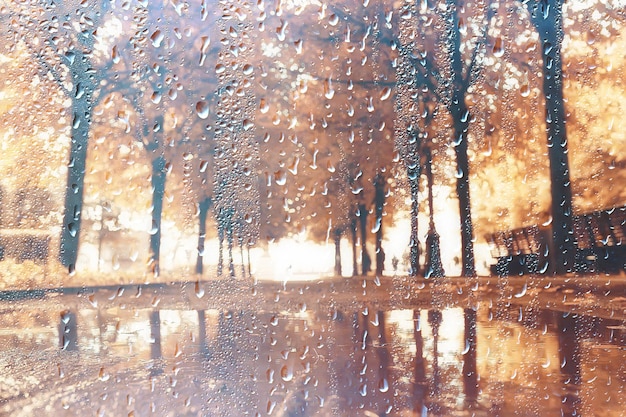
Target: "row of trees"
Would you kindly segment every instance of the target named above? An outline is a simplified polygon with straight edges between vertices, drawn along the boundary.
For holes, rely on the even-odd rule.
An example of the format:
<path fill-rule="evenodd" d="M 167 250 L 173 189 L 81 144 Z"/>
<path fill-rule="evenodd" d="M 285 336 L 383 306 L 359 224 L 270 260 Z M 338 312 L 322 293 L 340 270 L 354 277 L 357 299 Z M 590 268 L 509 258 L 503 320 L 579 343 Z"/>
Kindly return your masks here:
<path fill-rule="evenodd" d="M 234 274 L 233 246 L 238 245 L 241 252 L 260 241 L 305 232 L 316 241 L 333 240 L 337 249 L 336 273 L 341 273 L 340 240 L 347 236 L 352 242 L 353 274 L 367 273 L 373 262 L 379 275 L 384 268 L 383 231 L 403 209 L 411 215 L 410 272 L 420 273 L 418 217 L 423 166 L 427 164 L 430 221 L 426 273 L 441 275 L 432 203 L 433 173 L 438 183 L 454 183 L 459 205 L 463 276 L 475 276 L 475 219 L 484 219 L 511 202 L 472 201 L 469 190 L 483 187 L 470 182 L 514 152 L 518 161 L 532 154 L 538 171 L 547 152 L 550 189 L 549 208 L 534 200 L 534 216 L 543 209 L 550 212 L 559 273 L 575 269 L 572 235 L 572 186 L 569 141 L 563 82 L 566 75 L 578 70 L 573 62 L 563 72 L 564 2 L 547 0 L 466 4 L 458 0 L 387 3 L 383 2 L 316 4 L 275 3 L 258 5 L 223 2 L 212 11 L 206 4 L 113 3 L 103 0 L 95 4 L 37 1 L 7 4 L 2 10 L 3 34 L 16 71 L 28 70 L 44 82 L 52 112 L 34 123 L 51 125 L 70 138 L 60 257 L 64 266 L 74 269 L 78 254 L 84 205 L 109 199 L 130 210 L 146 198 L 143 189 L 149 189 L 150 236 L 148 268 L 158 275 L 163 215 L 174 218 L 188 229 L 198 222 L 198 273 L 202 273 L 208 213 L 212 211 L 220 244 L 218 274 L 227 261 L 229 273 Z M 588 10 L 569 7 L 570 31 L 586 28 L 618 34 L 622 23 L 613 6 L 599 2 L 596 9 L 611 19 L 612 25 L 604 26 L 582 21 Z M 546 145 L 533 144 L 545 125 Z M 374 235 L 374 257 L 367 252 L 368 235 Z M 8 117 L 4 125 L 14 124 L 27 131 L 15 117 Z M 506 142 L 507 137 L 532 140 L 527 144 Z M 525 182 L 529 173 L 522 177 L 508 175 L 511 182 Z M 545 108 L 545 117 L 532 112 L 532 106 Z M 540 184 L 542 176 L 532 171 L 530 177 Z M 480 153 L 475 148 L 487 144 L 489 151 Z M 545 99 L 531 98 L 536 89 Z M 529 221 L 512 216 L 512 222 Z M 520 96 L 511 97 L 516 86 Z"/>

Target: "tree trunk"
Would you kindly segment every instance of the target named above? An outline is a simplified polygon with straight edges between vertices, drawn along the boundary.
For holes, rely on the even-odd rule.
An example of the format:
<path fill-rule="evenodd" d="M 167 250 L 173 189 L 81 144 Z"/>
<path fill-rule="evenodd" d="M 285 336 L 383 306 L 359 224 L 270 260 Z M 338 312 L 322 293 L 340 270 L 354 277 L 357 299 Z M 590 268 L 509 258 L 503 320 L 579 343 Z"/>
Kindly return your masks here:
<path fill-rule="evenodd" d="M 419 243 L 418 226 L 419 204 L 418 196 L 419 190 L 419 164 L 417 169 L 408 169 L 410 191 L 411 195 L 411 229 L 409 249 L 410 249 L 409 257 L 410 267 L 410 276 L 414 277 L 418 276 L 420 268 L 419 263 Z"/>
<path fill-rule="evenodd" d="M 87 74 L 87 69 L 91 67 L 89 60 L 83 53 L 77 50 L 73 50 L 75 55 L 70 65 L 70 72 L 74 90 L 71 96 L 73 117 L 65 199 L 63 224 L 60 241 L 59 259 L 62 264 L 73 271 L 77 262 L 81 225 L 81 221 L 88 142 L 92 110 L 94 106 L 93 100 L 94 88 L 93 82 Z"/>
<path fill-rule="evenodd" d="M 385 255 L 382 245 L 383 231 L 383 211 L 385 200 L 385 189 L 384 191 L 385 182 L 384 175 L 378 174 L 374 180 L 375 192 L 375 197 L 374 201 L 376 221 L 375 227 L 376 237 L 375 249 L 376 257 L 376 276 L 382 276 L 382 274 L 384 269 Z"/>
<path fill-rule="evenodd" d="M 351 234 L 352 239 L 351 243 L 352 245 L 352 275 L 353 277 L 358 275 L 357 250 L 357 224 L 356 213 L 352 212 L 351 215 L 352 216 L 351 221 Z"/>
<path fill-rule="evenodd" d="M 251 243 L 249 241 L 246 247 L 247 253 L 247 258 L 248 276 L 251 277 L 252 277 L 251 270 L 251 264 L 250 247 Z"/>
<path fill-rule="evenodd" d="M 217 224 L 218 234 L 219 247 L 218 249 L 219 253 L 218 254 L 217 275 L 220 276 L 223 274 L 223 255 L 224 249 L 223 245 L 224 239 L 224 226 L 221 221 L 221 219 L 218 219 L 218 226 Z"/>
<path fill-rule="evenodd" d="M 243 242 L 243 238 L 240 234 L 240 236 L 238 236 L 238 244 L 240 255 L 241 267 L 242 277 L 246 278 L 246 272 L 244 255 Z M 239 233 L 242 233 L 241 229 Z"/>
<path fill-rule="evenodd" d="M 568 381 L 571 388 L 564 393 L 561 402 L 561 407 L 562 415 L 577 416 L 581 416 L 582 402 L 578 394 L 582 383 L 583 383 L 581 365 L 581 348 L 580 344 L 582 327 L 580 317 L 573 314 L 566 315 L 562 314 L 558 314 L 557 322 L 558 328 L 558 339 L 559 363 L 561 363 L 561 373 L 564 379 Z"/>
<path fill-rule="evenodd" d="M 335 255 L 335 275 L 340 277 L 342 276 L 341 255 L 341 237 L 342 233 L 341 229 L 335 229 L 334 232 Z"/>
<path fill-rule="evenodd" d="M 469 110 L 465 103 L 465 97 L 469 83 L 469 75 L 463 76 L 463 59 L 461 53 L 461 42 L 459 28 L 459 19 L 456 1 L 448 0 L 448 7 L 454 8 L 451 12 L 451 18 L 450 42 L 452 46 L 451 57 L 452 83 L 454 90 L 450 108 L 450 112 L 453 119 L 453 137 L 457 168 L 457 180 L 456 187 L 459 203 L 461 241 L 462 245 L 462 276 L 467 277 L 475 276 L 475 264 L 473 246 L 473 230 L 471 214 L 469 178 L 468 144 Z"/>
<path fill-rule="evenodd" d="M 532 22 L 537 30 L 542 47 L 543 71 L 543 92 L 545 100 L 548 152 L 550 165 L 552 232 L 553 246 L 556 252 L 552 258 L 556 261 L 554 268 L 557 273 L 565 273 L 574 271 L 575 255 L 575 246 L 573 237 L 572 210 L 572 195 L 569 166 L 565 111 L 563 97 L 561 48 L 562 40 L 561 36 L 562 26 L 562 0 L 546 0 L 542 1 L 530 1 L 526 3 L 531 15 Z"/>
<path fill-rule="evenodd" d="M 165 165 L 166 161 L 164 156 L 161 154 L 155 156 L 152 162 L 152 174 L 151 181 L 153 193 L 152 198 L 152 227 L 150 233 L 150 263 L 151 271 L 155 277 L 160 275 L 160 264 L 161 226 L 162 215 L 166 178 Z"/>
<path fill-rule="evenodd" d="M 476 338 L 477 314 L 475 310 L 471 309 L 464 309 L 465 326 L 464 333 L 466 346 L 464 350 L 463 359 L 463 379 L 465 398 L 466 403 L 471 404 L 475 404 L 477 400 L 479 392 L 477 366 L 477 342 Z"/>
<path fill-rule="evenodd" d="M 445 276 L 445 272 L 441 261 L 440 246 L 440 240 L 436 228 L 434 220 L 434 209 L 433 186 L 434 185 L 432 169 L 432 156 L 430 148 L 425 148 L 426 164 L 426 172 L 428 192 L 429 220 L 429 225 L 426 243 L 426 256 L 424 272 L 424 278 L 441 278 Z"/>
<path fill-rule="evenodd" d="M 421 319 L 420 314 L 420 310 L 413 310 L 413 322 L 414 320 L 413 332 L 416 350 L 413 373 L 413 410 L 416 414 L 421 416 L 427 393 L 426 386 L 426 367 L 424 359 L 423 344 L 423 339 L 421 331 L 421 326 L 419 323 Z"/>
<path fill-rule="evenodd" d="M 230 277 L 235 278 L 235 271 L 233 251 L 234 238 L 233 229 L 232 213 L 229 212 L 227 225 L 226 230 L 226 235 L 228 247 L 229 263 L 229 271 Z"/>
<path fill-rule="evenodd" d="M 371 259 L 367 251 L 366 245 L 367 231 L 367 210 L 365 204 L 359 204 L 358 209 L 358 213 L 360 226 L 361 236 L 361 259 L 362 275 L 367 275 L 371 270 Z"/>
<path fill-rule="evenodd" d="M 195 270 L 196 274 L 201 275 L 203 274 L 203 259 L 205 251 L 206 223 L 208 211 L 211 205 L 212 201 L 210 197 L 206 197 L 199 202 L 199 225 L 198 248 L 198 252 L 196 266 Z"/>

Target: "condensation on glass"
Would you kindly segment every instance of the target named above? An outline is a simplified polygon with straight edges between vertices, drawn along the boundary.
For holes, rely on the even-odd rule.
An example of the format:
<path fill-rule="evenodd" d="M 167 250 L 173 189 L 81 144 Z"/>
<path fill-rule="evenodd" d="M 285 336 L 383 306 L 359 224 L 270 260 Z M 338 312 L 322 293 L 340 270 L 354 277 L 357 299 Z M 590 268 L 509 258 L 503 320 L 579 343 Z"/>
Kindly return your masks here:
<path fill-rule="evenodd" d="M 625 118 L 626 22 L 624 1 L 470 1 L 166 0 L 0 1 L 0 361 L 6 370 L 0 378 L 0 415 L 197 416 L 619 415 L 626 407 L 622 394 L 626 383 L 626 133 Z"/>

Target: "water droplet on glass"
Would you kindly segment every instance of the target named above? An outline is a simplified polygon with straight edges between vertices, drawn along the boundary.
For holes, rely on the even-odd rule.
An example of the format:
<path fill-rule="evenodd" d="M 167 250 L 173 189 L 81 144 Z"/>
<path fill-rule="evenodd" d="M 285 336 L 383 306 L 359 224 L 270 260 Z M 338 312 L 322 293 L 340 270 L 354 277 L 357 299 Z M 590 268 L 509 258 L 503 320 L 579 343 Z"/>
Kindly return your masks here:
<path fill-rule="evenodd" d="M 382 378 L 379 382 L 378 384 L 378 388 L 380 392 L 384 393 L 388 391 L 389 390 L 389 386 L 388 382 L 386 378 Z"/>
<path fill-rule="evenodd" d="M 281 186 L 286 184 L 287 176 L 286 172 L 282 170 L 279 170 L 274 173 L 274 179 L 276 184 Z"/>
<path fill-rule="evenodd" d="M 152 225 L 150 231 L 149 230 L 150 235 L 156 235 L 159 229 L 157 224 L 155 220 L 152 220 Z"/>
<path fill-rule="evenodd" d="M 114 64 L 116 64 L 120 62 L 120 55 L 116 44 L 112 48 L 111 54 L 111 58 Z"/>
<path fill-rule="evenodd" d="M 150 37 L 151 43 L 152 41 L 153 46 L 157 48 L 160 47 L 162 42 L 164 38 L 164 34 L 161 30 L 157 29 Z"/>
<path fill-rule="evenodd" d="M 268 104 L 266 99 L 262 98 L 260 101 L 259 110 L 260 108 L 261 113 L 265 114 L 266 113 L 269 111 L 269 104 Z"/>
<path fill-rule="evenodd" d="M 383 101 L 389 98 L 391 94 L 392 90 L 390 87 L 385 87 L 382 91 L 381 95 L 380 100 Z"/>
<path fill-rule="evenodd" d="M 281 377 L 284 381 L 288 382 L 292 380 L 293 378 L 293 371 L 292 367 L 286 365 L 281 368 Z"/>
<path fill-rule="evenodd" d="M 245 64 L 242 69 L 243 74 L 247 76 L 249 76 L 253 73 L 254 69 L 253 65 L 249 64 Z"/>
<path fill-rule="evenodd" d="M 280 41 L 284 41 L 285 40 L 285 36 L 287 25 L 288 27 L 288 22 L 281 19 L 281 24 L 280 26 L 276 28 L 276 33 L 277 37 Z"/>
<path fill-rule="evenodd" d="M 271 415 L 276 405 L 276 401 L 269 400 L 267 406 L 267 414 L 270 415 Z"/>
<path fill-rule="evenodd" d="M 242 126 L 245 132 L 251 129 L 254 125 L 254 123 L 249 119 L 244 119 L 242 123 Z"/>
<path fill-rule="evenodd" d="M 530 91 L 529 84 L 527 83 L 525 83 L 520 86 L 520 93 L 522 97 L 527 97 L 530 95 Z"/>
<path fill-rule="evenodd" d="M 205 292 L 204 288 L 201 285 L 199 281 L 196 281 L 194 287 L 194 291 L 197 297 L 200 299 L 204 296 Z"/>
<path fill-rule="evenodd" d="M 65 56 L 68 61 L 69 65 L 73 65 L 74 61 L 75 61 L 76 53 L 72 51 L 69 51 L 65 53 Z"/>
<path fill-rule="evenodd" d="M 502 57 L 504 54 L 504 43 L 501 37 L 497 37 L 494 43 L 493 49 L 493 53 L 495 57 Z"/>
<path fill-rule="evenodd" d="M 201 119 L 205 119 L 208 117 L 209 113 L 209 106 L 207 102 L 205 101 L 198 101 L 196 104 L 196 111 L 198 115 Z"/>
<path fill-rule="evenodd" d="M 329 100 L 333 98 L 335 93 L 335 90 L 333 89 L 332 82 L 332 78 L 328 77 L 325 81 L 324 79 L 324 96 Z"/>
<path fill-rule="evenodd" d="M 375 223 L 373 226 L 371 230 L 372 233 L 377 233 L 380 229 L 382 222 L 382 218 L 378 217 L 378 219 L 377 217 Z"/>

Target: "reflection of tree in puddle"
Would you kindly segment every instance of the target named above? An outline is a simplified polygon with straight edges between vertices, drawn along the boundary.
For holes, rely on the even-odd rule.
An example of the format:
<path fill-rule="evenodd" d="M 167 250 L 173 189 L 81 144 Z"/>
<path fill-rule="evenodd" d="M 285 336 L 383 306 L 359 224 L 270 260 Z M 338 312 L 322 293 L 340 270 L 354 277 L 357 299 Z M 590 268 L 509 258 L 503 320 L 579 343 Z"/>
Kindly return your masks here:
<path fill-rule="evenodd" d="M 115 309 L 64 311 L 33 311 L 17 321 L 8 314 L 3 326 L 9 326 L 11 321 L 40 326 L 41 336 L 19 330 L 10 338 L 2 332 L 5 350 L 10 342 L 14 347 L 3 352 L 5 367 L 11 371 L 0 382 L 3 415 L 32 415 L 34 410 L 50 409 L 58 416 L 152 414 L 167 416 L 203 415 L 210 416 L 251 415 L 291 416 L 435 415 L 592 415 L 594 409 L 609 415 L 623 409 L 624 399 L 613 397 L 623 385 L 624 334 L 622 322 L 537 310 L 533 316 L 516 306 L 503 308 L 497 321 L 487 302 L 479 303 L 477 310 L 453 306 L 428 310 L 431 302 L 410 310 L 383 311 L 379 306 L 363 304 L 357 308 L 301 309 L 295 304 L 284 311 Z M 76 349 L 62 349 L 65 341 Z M 27 375 L 36 375 L 36 380 L 28 381 Z"/>

